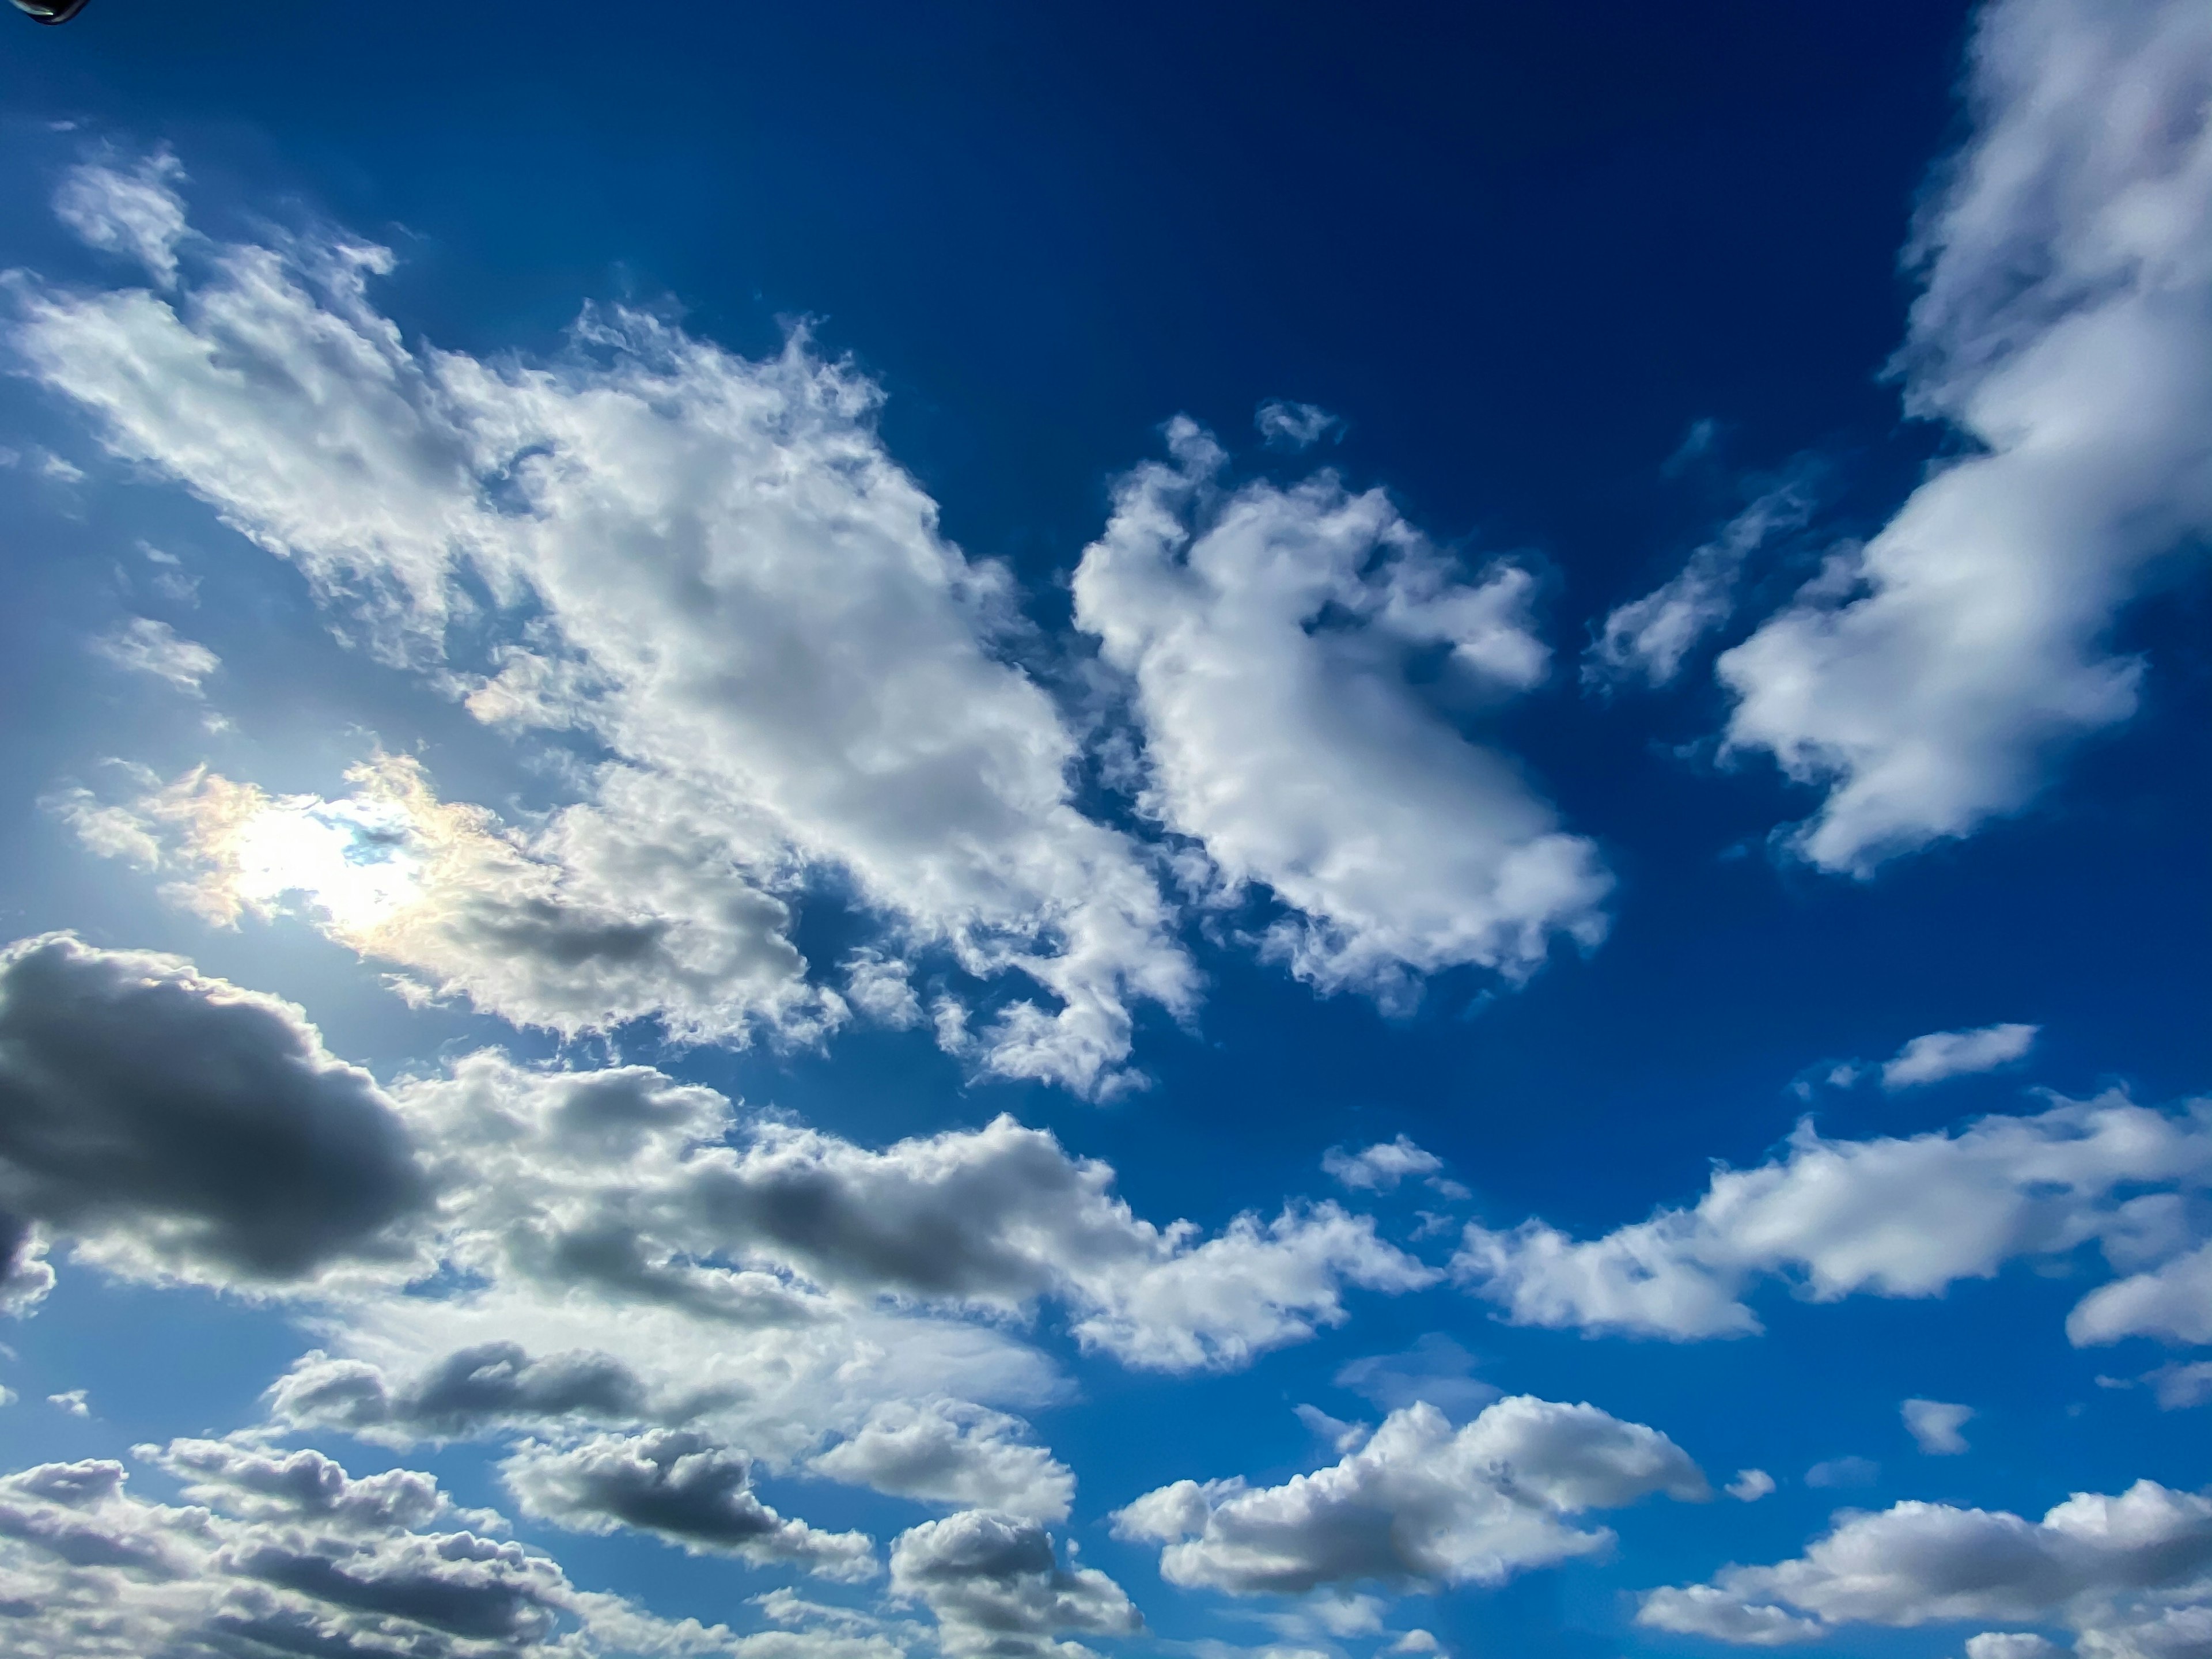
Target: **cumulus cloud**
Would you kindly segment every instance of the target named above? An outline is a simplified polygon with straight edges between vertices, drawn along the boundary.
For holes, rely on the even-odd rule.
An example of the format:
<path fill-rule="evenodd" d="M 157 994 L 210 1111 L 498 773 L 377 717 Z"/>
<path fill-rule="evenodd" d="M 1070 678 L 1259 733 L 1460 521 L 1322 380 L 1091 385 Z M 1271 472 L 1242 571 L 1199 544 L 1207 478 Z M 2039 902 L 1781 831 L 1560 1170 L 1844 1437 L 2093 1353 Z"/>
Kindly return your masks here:
<path fill-rule="evenodd" d="M 134 617 L 120 626 L 92 640 L 91 647 L 95 654 L 120 669 L 159 678 L 192 696 L 202 696 L 202 682 L 220 667 L 220 658 L 206 647 L 177 635 L 169 625 L 158 620 Z"/>
<path fill-rule="evenodd" d="M 2212 1243 L 2175 1257 L 2148 1271 L 2130 1275 L 2091 1292 L 2069 1316 L 2068 1334 L 2077 1346 L 2105 1345 L 2132 1335 L 2147 1335 L 2171 1342 L 2195 1345 L 2212 1342 Z"/>
<path fill-rule="evenodd" d="M 1880 1070 L 1882 1087 L 1893 1091 L 1937 1082 L 1952 1077 L 1993 1070 L 2026 1057 L 2041 1029 L 2034 1024 L 2002 1024 L 1976 1030 L 1929 1033 L 1909 1040 Z"/>
<path fill-rule="evenodd" d="M 133 1496 L 123 1465 L 105 1460 L 46 1464 L 0 1479 L 0 1564 L 9 1650 L 30 1659 L 138 1659 L 145 1654 L 300 1654 L 344 1658 L 404 1654 L 413 1659 L 527 1659 L 534 1656 L 666 1656 L 741 1651 L 743 1639 L 724 1627 L 661 1621 L 618 1597 L 579 1589 L 549 1555 L 483 1533 L 498 1517 L 455 1510 L 428 1476 L 405 1471 L 359 1480 L 314 1453 L 280 1458 L 210 1443 L 179 1442 L 143 1454 L 189 1481 L 192 1507 L 170 1507 Z M 434 1522 L 457 1519 L 469 1523 L 448 1531 L 427 1530 Z"/>
<path fill-rule="evenodd" d="M 2034 1522 L 2012 1513 L 1908 1501 L 1878 1513 L 1846 1512 L 1799 1558 L 1771 1566 L 1729 1566 L 1707 1584 L 1651 1590 L 1643 1596 L 1637 1622 L 1646 1627 L 1759 1646 L 1813 1639 L 1850 1624 L 1905 1627 L 1945 1622 L 2063 1624 L 2079 1632 L 2078 1651 L 2103 1659 L 2186 1651 L 2164 1638 L 2212 1613 L 2212 1500 L 2142 1480 L 2118 1496 L 2077 1492 Z M 1988 1632 L 1973 1659 L 2040 1651 L 2015 1634 Z"/>
<path fill-rule="evenodd" d="M 1144 1495 L 1115 1514 L 1116 1536 L 1164 1543 L 1160 1571 L 1170 1582 L 1239 1594 L 1295 1593 L 1368 1581 L 1401 1585 L 1501 1583 L 1522 1571 L 1603 1552 L 1613 1541 L 1609 1530 L 1577 1528 L 1573 1519 L 1590 1509 L 1621 1507 L 1657 1492 L 1694 1502 L 1711 1496 L 1698 1468 L 1665 1435 L 1590 1407 L 1517 1396 L 1498 1401 L 1457 1431 L 1436 1407 L 1419 1403 L 1392 1413 L 1364 1445 L 1334 1465 L 1270 1488 L 1249 1488 L 1240 1480 L 1177 1482 Z"/>
<path fill-rule="evenodd" d="M 2153 561 L 2212 530 L 2212 134 L 2199 116 L 2212 91 L 2212 19 L 2190 0 L 2002 0 L 1983 11 L 1972 46 L 1972 137 L 1947 167 L 1908 254 L 1924 282 L 1899 361 L 1911 414 L 1948 422 L 1967 453 L 1938 467 L 1855 559 L 1814 584 L 1718 661 L 1717 676 L 1736 700 L 1725 734 L 1729 750 L 1771 753 L 1790 776 L 1824 789 L 1822 805 L 1790 844 L 1817 868 L 1855 874 L 2026 805 L 2066 744 L 2133 714 L 2142 665 L 2112 653 L 2110 631 Z"/>
<path fill-rule="evenodd" d="M 24 939 L 0 951 L 0 1211 L 70 1231 L 97 1258 L 132 1271 L 223 1282 L 298 1283 L 347 1263 L 410 1261 L 404 1234 L 421 1217 L 431 1189 L 394 1105 L 368 1073 L 333 1058 L 300 1008 L 199 974 L 176 957 L 93 948 L 64 933 Z"/>
<path fill-rule="evenodd" d="M 1958 1455 L 1970 1449 L 1961 1431 L 1975 1413 L 1972 1407 L 1917 1398 L 1903 1401 L 1899 1409 L 1905 1425 L 1923 1453 L 1936 1455 Z"/>
<path fill-rule="evenodd" d="M 1740 1470 L 1735 1478 L 1723 1488 L 1729 1495 L 1741 1502 L 1752 1503 L 1772 1493 L 1777 1488 L 1777 1483 L 1771 1475 L 1763 1469 L 1754 1468 Z"/>
<path fill-rule="evenodd" d="M 650 1293 L 740 1322 L 787 1322 L 809 1316 L 789 1279 L 848 1298 L 887 1297 L 1016 1313 L 1049 1296 L 1068 1305 L 1077 1340 L 1136 1366 L 1170 1370 L 1232 1366 L 1343 1319 L 1347 1285 L 1401 1292 L 1433 1282 L 1435 1273 L 1376 1237 L 1373 1221 L 1328 1204 L 1287 1208 L 1270 1222 L 1246 1215 L 1208 1238 L 1190 1223 L 1152 1224 L 1112 1194 L 1109 1166 L 1070 1157 L 1054 1137 L 1002 1116 L 984 1127 L 905 1139 L 879 1151 L 772 1118 L 738 1123 L 720 1095 L 680 1085 L 644 1067 L 587 1075 L 533 1073 L 482 1054 L 406 1091 L 406 1108 L 438 1146 L 477 1242 L 456 1244 L 462 1258 L 501 1262 L 503 1273 L 565 1287 L 597 1284 L 631 1297 Z"/>
<path fill-rule="evenodd" d="M 984 987 L 1018 974 L 1041 991 L 983 1010 L 967 1051 L 986 1070 L 1103 1092 L 1123 1085 L 1136 1006 L 1188 1012 L 1198 981 L 1150 868 L 1127 837 L 1085 817 L 1071 800 L 1076 743 L 1047 694 L 1002 653 L 1016 620 L 1004 571 L 967 558 L 938 532 L 936 504 L 886 454 L 872 426 L 877 389 L 796 337 L 779 357 L 748 362 L 633 312 L 587 313 L 570 354 L 550 365 L 411 347 L 368 298 L 391 254 L 340 236 L 304 232 L 261 245 L 183 243 L 173 292 L 20 290 L 13 348 L 38 380 L 88 411 L 110 452 L 174 477 L 252 540 L 301 566 L 340 629 L 427 672 L 494 726 L 573 729 L 609 757 L 590 787 L 598 861 L 547 884 L 589 887 L 592 871 L 643 872 L 653 892 L 706 882 L 730 902 L 729 870 L 763 874 L 787 901 L 822 875 L 853 894 L 900 949 L 937 949 Z M 132 234 L 115 202 L 134 179 L 182 221 L 177 179 L 93 167 L 71 225 L 96 243 Z M 683 981 L 667 993 L 678 1010 L 714 998 Z M 757 952 L 737 953 L 741 982 Z"/>
<path fill-rule="evenodd" d="M 101 804 L 83 790 L 54 797 L 52 804 L 91 850 L 168 873 L 164 896 L 220 926 L 299 909 L 327 935 L 360 953 L 410 970 L 399 982 L 416 998 L 465 997 L 486 1012 L 572 1036 L 653 1017 L 677 1040 L 744 1043 L 757 1029 L 789 1042 L 815 1039 L 843 1021 L 846 1006 L 834 994 L 805 984 L 805 963 L 789 939 L 790 908 L 728 858 L 710 831 L 685 817 L 688 805 L 636 773 L 603 773 L 597 801 L 560 810 L 532 833 L 505 825 L 483 808 L 441 801 L 418 761 L 381 754 L 348 773 L 355 792 L 344 797 L 279 796 L 198 768 L 123 803 Z M 652 847 L 631 831 L 650 820 Z"/>
<path fill-rule="evenodd" d="M 1435 668 L 1443 693 L 1477 701 L 1523 692 L 1544 678 L 1548 653 L 1528 621 L 1534 576 L 1503 562 L 1468 580 L 1376 490 L 1354 495 L 1329 471 L 1287 489 L 1261 481 L 1225 494 L 1217 482 L 1226 459 L 1212 438 L 1185 419 L 1169 427 L 1172 463 L 1140 465 L 1118 486 L 1112 519 L 1075 575 L 1075 621 L 1133 680 L 1150 771 L 1144 809 L 1203 846 L 1225 894 L 1260 883 L 1297 915 L 1269 931 L 1268 948 L 1322 990 L 1354 988 L 1402 1002 L 1417 975 L 1471 963 L 1516 980 L 1538 968 L 1557 936 L 1594 947 L 1606 931 L 1601 904 L 1611 884 L 1591 842 L 1559 830 L 1556 814 L 1500 750 L 1468 740 L 1408 677 L 1416 659 Z"/>
<path fill-rule="evenodd" d="M 1322 1170 L 1347 1188 L 1364 1191 L 1390 1191 L 1408 1176 L 1431 1175 L 1443 1168 L 1443 1160 L 1401 1133 L 1389 1142 L 1377 1143 L 1353 1153 L 1340 1147 L 1331 1148 L 1322 1158 Z"/>
<path fill-rule="evenodd" d="M 890 1402 L 875 1411 L 860 1430 L 810 1462 L 814 1473 L 884 1492 L 959 1508 L 988 1510 L 1050 1522 L 1066 1520 L 1076 1485 L 1073 1474 L 1045 1449 L 1028 1443 L 1021 1420 L 969 1402 L 939 1400 Z"/>
<path fill-rule="evenodd" d="M 293 1427 L 334 1427 L 363 1438 L 398 1443 L 472 1437 L 498 1428 L 535 1426 L 571 1417 L 599 1421 L 630 1421 L 650 1413 L 647 1386 L 627 1365 L 604 1352 L 572 1352 L 533 1358 L 518 1342 L 497 1340 L 465 1347 L 443 1357 L 410 1381 L 395 1384 L 377 1364 L 313 1351 L 301 1358 L 267 1391 L 273 1419 Z"/>
<path fill-rule="evenodd" d="M 576 1531 L 604 1534 L 625 1527 L 654 1534 L 694 1553 L 732 1553 L 758 1563 L 788 1562 L 829 1578 L 850 1581 L 873 1577 L 878 1571 L 872 1540 L 860 1532 L 827 1533 L 781 1516 L 752 1492 L 750 1460 L 693 1431 L 665 1430 L 638 1436 L 600 1435 L 566 1448 L 526 1442 L 501 1465 L 504 1480 L 526 1514 Z"/>
<path fill-rule="evenodd" d="M 1790 477 L 1758 495 L 1710 541 L 1697 549 L 1677 574 L 1651 592 L 1618 606 L 1606 617 L 1586 654 L 1582 675 L 1585 684 L 1599 687 L 1640 682 L 1655 687 L 1668 684 L 1679 676 L 1691 652 L 1727 622 L 1735 609 L 1737 590 L 1749 560 L 1771 541 L 1804 526 L 1813 511 L 1813 496 L 1803 477 Z"/>
<path fill-rule="evenodd" d="M 1506 1231 L 1470 1224 L 1451 1267 L 1456 1278 L 1517 1323 L 1691 1340 L 1752 1334 L 1761 1328 L 1745 1297 L 1759 1279 L 1787 1276 L 1800 1295 L 1824 1302 L 1854 1294 L 1929 1297 L 1963 1279 L 1988 1278 L 2017 1258 L 2058 1255 L 2094 1241 L 2116 1267 L 2168 1259 L 2163 1267 L 2101 1287 L 2076 1308 L 2069 1328 L 2077 1344 L 2160 1328 L 2168 1309 L 2179 1331 L 2197 1263 L 2185 1197 L 2212 1182 L 2212 1115 L 2203 1103 L 2164 1113 L 2112 1096 L 2061 1103 L 2035 1116 L 1989 1115 L 1954 1133 L 1853 1140 L 1826 1139 L 1808 1121 L 1798 1126 L 1782 1156 L 1752 1170 L 1719 1169 L 1693 1209 L 1668 1208 L 1593 1240 L 1577 1241 L 1538 1219 Z"/>
<path fill-rule="evenodd" d="M 994 1659 L 1079 1659 L 1090 1651 L 1079 1643 L 1054 1639 L 1059 1634 L 1130 1635 L 1143 1630 L 1143 1620 L 1120 1586 L 1101 1571 L 1059 1565 L 1049 1534 L 1033 1521 L 973 1510 L 914 1528 L 896 1540 L 890 1559 L 893 1592 L 924 1603 L 939 1620 L 939 1644 L 948 1656 L 992 1655 Z"/>

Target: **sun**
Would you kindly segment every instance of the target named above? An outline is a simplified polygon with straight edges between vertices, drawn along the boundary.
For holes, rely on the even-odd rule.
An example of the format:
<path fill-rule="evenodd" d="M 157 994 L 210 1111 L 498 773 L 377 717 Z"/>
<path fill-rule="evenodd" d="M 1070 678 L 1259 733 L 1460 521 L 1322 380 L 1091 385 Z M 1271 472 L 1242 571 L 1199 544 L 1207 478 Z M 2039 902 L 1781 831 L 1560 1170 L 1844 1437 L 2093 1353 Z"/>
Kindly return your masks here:
<path fill-rule="evenodd" d="M 273 908 L 295 896 L 327 915 L 336 930 L 348 933 L 369 931 L 420 896 L 422 866 L 414 828 L 398 804 L 372 799 L 328 801 L 312 799 L 270 803 L 239 826 L 233 847 L 237 896 L 258 908 Z"/>

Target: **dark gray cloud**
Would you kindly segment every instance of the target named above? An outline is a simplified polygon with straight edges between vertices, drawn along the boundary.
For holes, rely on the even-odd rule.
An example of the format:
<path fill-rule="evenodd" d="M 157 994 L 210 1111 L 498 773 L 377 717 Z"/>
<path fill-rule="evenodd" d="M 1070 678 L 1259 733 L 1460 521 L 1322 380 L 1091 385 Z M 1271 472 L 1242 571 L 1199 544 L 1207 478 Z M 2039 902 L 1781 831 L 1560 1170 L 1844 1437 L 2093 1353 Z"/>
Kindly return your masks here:
<path fill-rule="evenodd" d="M 828 1534 L 780 1515 L 752 1492 L 750 1460 L 693 1431 L 663 1430 L 637 1436 L 602 1435 L 566 1449 L 526 1442 L 502 1466 L 507 1484 L 526 1514 L 575 1530 L 605 1534 L 622 1525 L 657 1534 L 694 1553 L 732 1553 L 758 1561 L 792 1561 L 824 1577 L 849 1580 L 871 1577 L 877 1571 L 872 1540 L 860 1533 Z"/>
<path fill-rule="evenodd" d="M 544 1552 L 485 1534 L 503 1525 L 497 1516 L 454 1510 L 428 1475 L 405 1469 L 356 1478 L 317 1451 L 280 1453 L 233 1442 L 178 1441 L 140 1454 L 187 1481 L 195 1507 L 170 1507 L 135 1496 L 121 1464 L 102 1460 L 41 1466 L 0 1478 L 0 1580 L 9 1594 L 0 1611 L 0 1643 L 12 1659 L 599 1659 L 729 1650 L 740 1640 L 722 1626 L 669 1626 L 618 1597 L 580 1591 Z M 429 1531 L 428 1520 L 459 1514 L 468 1528 Z M 799 1632 L 777 1653 L 800 1656 L 809 1644 Z"/>
<path fill-rule="evenodd" d="M 1033 1520 L 974 1510 L 912 1528 L 896 1540 L 890 1560 L 893 1592 L 924 1602 L 939 1620 L 940 1644 L 948 1654 L 1005 1656 L 1006 1659 L 1066 1652 L 1069 1645 L 1053 1640 L 1058 1633 L 1130 1635 L 1144 1629 L 1143 1619 L 1116 1583 L 1098 1570 L 1060 1567 L 1049 1534 Z"/>
<path fill-rule="evenodd" d="M 121 1265 L 204 1279 L 273 1283 L 301 1280 L 337 1262 L 398 1256 L 400 1226 L 424 1206 L 430 1190 L 400 1121 L 369 1074 L 332 1058 L 297 1007 L 199 974 L 175 957 L 96 949 L 64 933 L 22 940 L 0 952 L 0 1211 L 13 1216 L 19 1252 L 24 1217 L 78 1233 Z"/>
<path fill-rule="evenodd" d="M 374 1438 L 437 1439 L 468 1437 L 500 1426 L 535 1425 L 566 1418 L 623 1422 L 643 1419 L 649 1412 L 646 1387 L 627 1365 L 605 1353 L 574 1350 L 534 1358 L 518 1343 L 495 1340 L 453 1351 L 411 1379 L 396 1384 L 376 1364 L 313 1352 L 302 1358 L 269 1390 L 272 1417 L 290 1425 L 330 1426 Z"/>

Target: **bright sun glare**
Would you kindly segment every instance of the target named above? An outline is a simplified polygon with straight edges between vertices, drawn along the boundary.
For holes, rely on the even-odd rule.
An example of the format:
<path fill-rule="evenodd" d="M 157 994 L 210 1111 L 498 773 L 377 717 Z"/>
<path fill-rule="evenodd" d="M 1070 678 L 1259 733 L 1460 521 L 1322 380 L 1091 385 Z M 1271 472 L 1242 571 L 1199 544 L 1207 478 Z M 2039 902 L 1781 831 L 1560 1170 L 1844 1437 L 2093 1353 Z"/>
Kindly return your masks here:
<path fill-rule="evenodd" d="M 234 847 L 239 894 L 252 904 L 273 907 L 298 894 L 346 933 L 371 930 L 419 895 L 421 860 L 414 848 L 414 835 L 404 811 L 388 803 L 311 799 L 273 804 L 255 814 L 239 830 Z"/>

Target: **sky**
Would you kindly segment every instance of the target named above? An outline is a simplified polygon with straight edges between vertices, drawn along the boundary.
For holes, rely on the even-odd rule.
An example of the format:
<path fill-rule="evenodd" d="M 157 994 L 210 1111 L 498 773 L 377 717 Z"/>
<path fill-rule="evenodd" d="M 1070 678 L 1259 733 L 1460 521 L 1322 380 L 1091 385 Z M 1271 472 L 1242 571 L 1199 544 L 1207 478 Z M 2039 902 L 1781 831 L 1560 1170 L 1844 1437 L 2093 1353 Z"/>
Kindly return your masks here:
<path fill-rule="evenodd" d="M 2212 1655 L 2212 11 L 2184 0 L 1320 7 L 313 7 L 95 0 L 70 25 L 0 31 L 0 1648 L 35 1659 L 1713 1659 L 1744 1649 L 1908 1659 L 2202 1659 Z"/>

